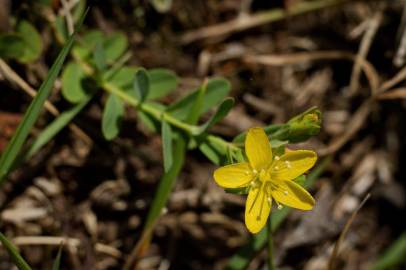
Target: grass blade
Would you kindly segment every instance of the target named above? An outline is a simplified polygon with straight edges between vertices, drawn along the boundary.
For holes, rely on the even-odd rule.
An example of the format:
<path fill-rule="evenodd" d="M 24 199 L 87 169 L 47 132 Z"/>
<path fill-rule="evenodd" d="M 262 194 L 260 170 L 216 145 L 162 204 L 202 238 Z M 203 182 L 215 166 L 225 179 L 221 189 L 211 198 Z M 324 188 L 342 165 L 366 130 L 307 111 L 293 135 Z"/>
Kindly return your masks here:
<path fill-rule="evenodd" d="M 56 60 L 53 64 L 45 80 L 40 87 L 38 93 L 31 103 L 26 112 L 22 121 L 18 127 L 14 135 L 4 151 L 0 159 L 0 185 L 4 182 L 22 146 L 26 140 L 32 127 L 38 118 L 44 103 L 51 91 L 54 83 L 62 67 L 63 63 L 71 48 L 78 29 L 80 28 L 87 13 L 85 12 L 79 23 L 76 31 L 71 36 L 59 54 Z"/>
<path fill-rule="evenodd" d="M 62 255 L 63 245 L 63 243 L 61 243 L 59 248 L 58 251 L 57 256 L 54 261 L 52 268 L 52 270 L 59 270 L 60 268 L 60 263 Z"/>
<path fill-rule="evenodd" d="M 160 216 L 162 209 L 165 205 L 167 201 L 172 190 L 172 188 L 183 165 L 185 157 L 186 147 L 187 143 L 186 142 L 187 139 L 183 136 L 180 135 L 176 141 L 174 149 L 172 166 L 167 173 L 165 173 L 161 180 L 149 211 L 145 225 L 145 228 L 147 228 L 153 224 L 156 219 Z"/>
<path fill-rule="evenodd" d="M 0 232 L 0 240 L 4 247 L 7 251 L 16 265 L 20 270 L 33 270 L 21 256 L 14 245 Z"/>
<path fill-rule="evenodd" d="M 91 98 L 89 98 L 77 104 L 68 110 L 63 112 L 56 118 L 41 132 L 28 149 L 28 150 L 24 156 L 24 161 L 31 157 L 40 149 L 60 132 L 63 128 L 67 126 L 78 113 L 87 105 Z"/>
<path fill-rule="evenodd" d="M 406 266 L 406 232 L 403 232 L 397 240 L 393 243 L 391 245 L 385 252 L 373 265 L 372 269 L 375 270 L 380 270 L 395 269 L 397 267 Z"/>

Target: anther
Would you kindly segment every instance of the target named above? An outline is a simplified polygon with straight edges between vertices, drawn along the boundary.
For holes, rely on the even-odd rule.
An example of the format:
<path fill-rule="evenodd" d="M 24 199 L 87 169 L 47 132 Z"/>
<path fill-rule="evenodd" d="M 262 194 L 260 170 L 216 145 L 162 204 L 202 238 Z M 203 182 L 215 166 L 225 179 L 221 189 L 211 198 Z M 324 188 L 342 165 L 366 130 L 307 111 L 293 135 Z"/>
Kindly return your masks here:
<path fill-rule="evenodd" d="M 248 175 L 250 174 L 250 171 L 245 171 L 245 174 Z"/>
<path fill-rule="evenodd" d="M 289 168 L 291 168 L 292 167 L 289 161 L 285 161 L 286 166 Z"/>
<path fill-rule="evenodd" d="M 255 174 L 259 172 L 255 169 L 253 169 L 253 173 Z"/>
<path fill-rule="evenodd" d="M 288 191 L 286 190 L 282 193 L 284 193 L 284 195 L 288 195 Z"/>
<path fill-rule="evenodd" d="M 275 160 L 280 160 L 280 157 L 279 156 L 275 156 Z"/>
<path fill-rule="evenodd" d="M 274 169 L 277 170 L 280 168 L 277 166 L 275 166 Z"/>
<path fill-rule="evenodd" d="M 283 209 L 283 206 L 279 204 L 277 207 L 278 211 L 279 210 Z"/>

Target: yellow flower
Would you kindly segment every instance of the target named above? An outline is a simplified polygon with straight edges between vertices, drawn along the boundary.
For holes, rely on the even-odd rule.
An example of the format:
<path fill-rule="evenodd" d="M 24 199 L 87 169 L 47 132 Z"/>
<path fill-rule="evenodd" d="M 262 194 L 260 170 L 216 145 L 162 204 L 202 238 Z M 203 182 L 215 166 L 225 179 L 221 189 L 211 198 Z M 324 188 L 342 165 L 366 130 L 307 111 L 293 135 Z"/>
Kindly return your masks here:
<path fill-rule="evenodd" d="M 217 184 L 224 188 L 236 188 L 249 187 L 248 197 L 246 202 L 245 219 L 246 226 L 250 232 L 255 233 L 259 232 L 265 225 L 269 216 L 271 209 L 273 199 L 280 209 L 284 205 L 303 210 L 309 210 L 313 208 L 315 202 L 312 196 L 303 188 L 292 180 L 309 170 L 315 163 L 317 159 L 316 153 L 312 151 L 304 150 L 289 151 L 281 156 L 272 157 L 272 149 L 267 136 L 262 128 L 250 128 L 246 136 L 245 145 L 245 151 L 249 162 L 245 162 L 228 165 L 217 169 L 214 173 L 214 178 Z"/>

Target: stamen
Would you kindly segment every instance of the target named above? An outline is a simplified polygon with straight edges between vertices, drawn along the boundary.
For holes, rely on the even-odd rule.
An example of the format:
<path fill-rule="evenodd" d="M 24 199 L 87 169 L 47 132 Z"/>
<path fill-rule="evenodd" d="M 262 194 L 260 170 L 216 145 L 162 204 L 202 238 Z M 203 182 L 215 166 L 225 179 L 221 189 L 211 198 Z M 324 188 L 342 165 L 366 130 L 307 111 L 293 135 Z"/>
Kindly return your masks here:
<path fill-rule="evenodd" d="M 245 171 L 245 174 L 248 175 L 250 174 L 250 171 Z"/>
<path fill-rule="evenodd" d="M 269 195 L 267 198 L 268 205 L 269 204 L 271 207 L 272 203 L 272 199 Z"/>
<path fill-rule="evenodd" d="M 275 201 L 277 205 L 277 209 L 280 210 L 284 207 L 280 204 L 279 203 L 279 202 L 275 200 Z"/>
<path fill-rule="evenodd" d="M 275 159 L 276 160 L 280 160 L 280 157 L 279 156 L 275 156 L 274 160 Z"/>
<path fill-rule="evenodd" d="M 259 172 L 255 169 L 254 168 L 252 172 L 255 174 L 257 174 Z"/>
<path fill-rule="evenodd" d="M 285 163 L 287 167 L 287 168 L 291 168 L 292 167 L 290 162 L 289 161 L 285 161 Z"/>
<path fill-rule="evenodd" d="M 284 195 L 288 195 L 288 191 L 286 190 L 282 193 L 284 193 Z"/>
<path fill-rule="evenodd" d="M 274 169 L 277 170 L 280 168 L 277 166 L 275 166 Z"/>

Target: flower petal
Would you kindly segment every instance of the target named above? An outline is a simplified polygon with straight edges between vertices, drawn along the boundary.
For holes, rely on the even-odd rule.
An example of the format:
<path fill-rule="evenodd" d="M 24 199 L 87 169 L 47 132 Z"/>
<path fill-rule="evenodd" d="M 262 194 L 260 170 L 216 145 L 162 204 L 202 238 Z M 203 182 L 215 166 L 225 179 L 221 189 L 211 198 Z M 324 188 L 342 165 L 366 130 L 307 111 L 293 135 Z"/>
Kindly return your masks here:
<path fill-rule="evenodd" d="M 301 175 L 307 171 L 312 167 L 313 167 L 317 159 L 317 155 L 314 151 L 304 150 L 298 150 L 292 151 L 287 152 L 278 159 L 280 160 L 275 160 L 273 165 L 270 170 L 271 179 L 284 181 L 288 180 L 292 180 Z"/>
<path fill-rule="evenodd" d="M 268 138 L 266 134 L 262 128 L 252 128 L 248 130 L 245 142 L 245 151 L 249 161 L 252 167 L 258 171 L 263 169 L 267 169 L 272 161 L 272 150 Z"/>
<path fill-rule="evenodd" d="M 245 186 L 249 184 L 253 180 L 255 176 L 252 172 L 249 163 L 245 162 L 243 163 L 238 163 L 225 166 L 219 168 L 214 171 L 214 179 L 218 185 L 224 188 L 236 188 Z"/>
<path fill-rule="evenodd" d="M 248 229 L 251 233 L 258 233 L 265 225 L 268 219 L 271 209 L 271 205 L 272 201 L 268 202 L 267 195 L 263 186 L 264 186 L 262 183 L 260 186 L 251 188 L 248 195 L 246 203 L 245 216 L 245 222 Z"/>
<path fill-rule="evenodd" d="M 310 210 L 314 207 L 315 202 L 312 196 L 303 188 L 299 185 L 292 181 L 285 181 L 278 184 L 278 189 L 272 191 L 272 196 L 277 202 L 290 207 L 299 209 L 304 210 Z"/>

